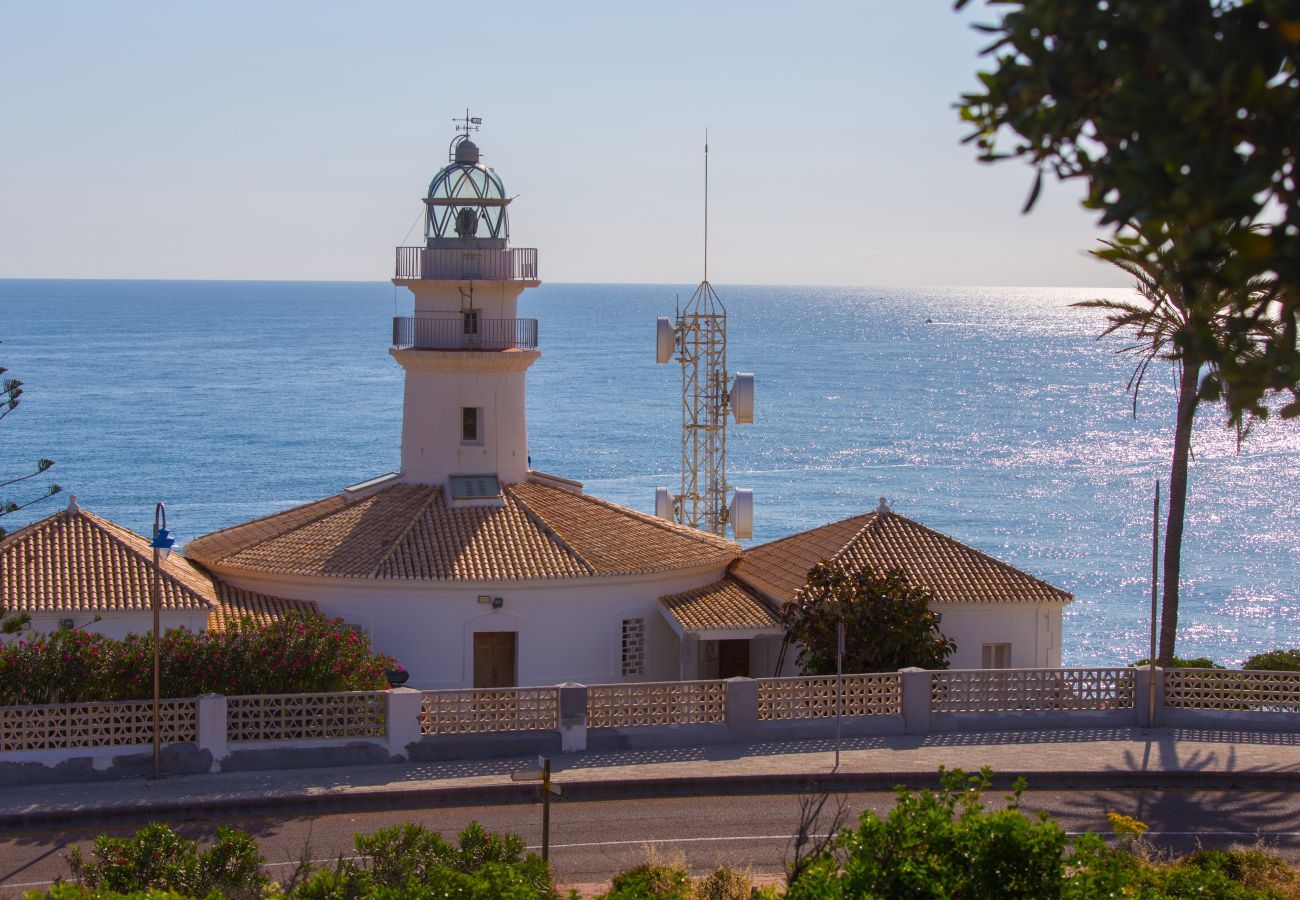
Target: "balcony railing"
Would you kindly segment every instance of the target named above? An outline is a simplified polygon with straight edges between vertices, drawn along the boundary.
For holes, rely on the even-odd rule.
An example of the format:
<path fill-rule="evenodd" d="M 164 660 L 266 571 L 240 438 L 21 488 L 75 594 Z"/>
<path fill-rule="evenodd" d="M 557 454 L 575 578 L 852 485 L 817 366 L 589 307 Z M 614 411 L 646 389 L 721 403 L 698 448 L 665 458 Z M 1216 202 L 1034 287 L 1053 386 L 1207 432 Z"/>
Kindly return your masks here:
<path fill-rule="evenodd" d="M 477 319 L 472 321 L 459 317 L 440 317 L 418 316 L 414 317 L 395 317 L 393 321 L 393 346 L 397 349 L 498 351 L 512 349 L 535 349 L 538 345 L 538 324 L 536 319 Z"/>
<path fill-rule="evenodd" d="M 430 249 L 422 247 L 396 247 L 395 277 L 399 279 L 474 280 L 538 280 L 537 248 L 486 249 L 482 250 L 456 249 Z"/>

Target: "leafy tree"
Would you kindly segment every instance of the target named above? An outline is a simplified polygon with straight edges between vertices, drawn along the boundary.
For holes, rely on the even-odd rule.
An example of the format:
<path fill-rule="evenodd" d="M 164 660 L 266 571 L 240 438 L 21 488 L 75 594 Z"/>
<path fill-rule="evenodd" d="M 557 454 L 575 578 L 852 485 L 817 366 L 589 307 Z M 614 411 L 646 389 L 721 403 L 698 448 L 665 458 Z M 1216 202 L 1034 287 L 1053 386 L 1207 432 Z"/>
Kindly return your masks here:
<path fill-rule="evenodd" d="M 1045 174 L 1087 184 L 1084 206 L 1101 211 L 1101 222 L 1133 239 L 1126 252 L 1152 260 L 1166 253 L 1183 294 L 1215 293 L 1231 302 L 1223 336 L 1194 332 L 1175 338 L 1179 346 L 1204 346 L 1216 368 L 1233 420 L 1265 412 L 1262 399 L 1272 390 L 1292 394 L 1281 415 L 1300 416 L 1300 355 L 1296 343 L 1300 303 L 1300 9 L 1299 0 L 1159 0 L 1062 3 L 1057 0 L 989 0 L 1005 11 L 996 24 L 975 26 L 994 38 L 982 54 L 993 61 L 993 71 L 979 73 L 981 89 L 963 95 L 958 106 L 984 162 L 1020 158 L 1038 170 L 1025 210 L 1033 207 Z M 1276 321 L 1256 354 L 1249 338 L 1266 316 Z M 1248 287 L 1262 279 L 1270 288 L 1263 300 Z"/>
<path fill-rule="evenodd" d="M 1254 655 L 1245 662 L 1243 668 L 1247 670 L 1300 672 L 1300 647 L 1286 650 L 1276 650 Z"/>
<path fill-rule="evenodd" d="M 939 631 L 941 615 L 930 608 L 932 598 L 926 589 L 912 586 L 905 575 L 897 570 L 881 574 L 868 566 L 854 573 L 841 564 L 825 561 L 814 567 L 794 600 L 783 608 L 783 621 L 790 639 L 800 644 L 798 661 L 805 674 L 822 675 L 835 673 L 839 622 L 843 619 L 845 626 L 844 672 L 853 673 L 888 672 L 905 667 L 944 668 L 957 645 Z"/>
<path fill-rule="evenodd" d="M 23 393 L 22 382 L 15 379 L 2 379 L 0 383 L 0 421 L 16 409 Z M 49 484 L 39 495 L 21 501 L 6 497 L 0 500 L 0 517 L 16 512 L 60 492 L 62 488 L 57 484 Z M 0 489 L 7 489 L 14 485 L 42 475 L 54 465 L 53 460 L 41 458 L 37 463 L 33 471 L 0 482 Z M 8 533 L 0 526 L 0 540 Z M 0 366 L 0 376 L 4 375 L 8 370 Z"/>
<path fill-rule="evenodd" d="M 1123 332 L 1134 340 L 1120 352 L 1131 352 L 1139 358 L 1128 383 L 1136 416 L 1139 391 L 1149 367 L 1156 360 L 1171 362 L 1176 370 L 1176 412 L 1163 561 L 1164 575 L 1158 657 L 1168 666 L 1175 654 L 1181 568 L 1181 552 L 1188 488 L 1191 440 L 1195 417 L 1202 400 L 1219 400 L 1227 390 L 1220 349 L 1235 341 L 1237 359 L 1247 360 L 1259 356 L 1274 320 L 1262 315 L 1248 332 L 1237 330 L 1235 296 L 1206 278 L 1190 284 L 1178 275 L 1182 261 L 1173 242 L 1167 241 L 1152 253 L 1134 241 L 1103 241 L 1107 249 L 1095 252 L 1134 278 L 1138 299 L 1121 301 L 1102 299 L 1083 301 L 1075 306 L 1104 310 L 1108 315 L 1102 336 Z M 1271 284 L 1255 278 L 1244 289 L 1259 299 L 1271 295 Z M 1246 411 L 1248 417 L 1266 412 Z"/>

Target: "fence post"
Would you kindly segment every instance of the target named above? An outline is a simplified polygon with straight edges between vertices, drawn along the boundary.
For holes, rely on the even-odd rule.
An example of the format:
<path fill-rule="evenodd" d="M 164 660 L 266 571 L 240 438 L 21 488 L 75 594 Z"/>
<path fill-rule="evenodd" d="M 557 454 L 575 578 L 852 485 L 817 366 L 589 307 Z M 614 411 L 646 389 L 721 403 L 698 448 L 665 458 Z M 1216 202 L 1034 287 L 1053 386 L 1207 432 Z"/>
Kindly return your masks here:
<path fill-rule="evenodd" d="M 419 743 L 421 736 L 422 691 L 407 687 L 397 687 L 386 690 L 386 747 L 390 757 L 409 759 L 408 746 L 413 743 Z"/>
<path fill-rule="evenodd" d="M 757 732 L 759 720 L 758 715 L 758 684 L 756 680 L 744 677 L 733 677 L 725 680 L 726 702 L 726 723 L 732 738 L 743 739 L 752 738 Z"/>
<path fill-rule="evenodd" d="M 931 671 L 913 666 L 899 670 L 901 685 L 901 708 L 904 721 L 904 729 L 906 734 L 927 734 L 930 730 L 931 704 Z"/>
<path fill-rule="evenodd" d="M 212 757 L 210 772 L 220 772 L 221 762 L 229 755 L 227 721 L 227 699 L 224 695 L 208 694 L 197 697 L 197 735 L 196 746 L 200 752 L 206 750 L 210 752 Z"/>
<path fill-rule="evenodd" d="M 585 751 L 587 747 L 588 691 L 586 686 L 578 683 L 563 683 L 558 686 L 558 727 L 561 739 L 561 752 L 578 752 Z"/>

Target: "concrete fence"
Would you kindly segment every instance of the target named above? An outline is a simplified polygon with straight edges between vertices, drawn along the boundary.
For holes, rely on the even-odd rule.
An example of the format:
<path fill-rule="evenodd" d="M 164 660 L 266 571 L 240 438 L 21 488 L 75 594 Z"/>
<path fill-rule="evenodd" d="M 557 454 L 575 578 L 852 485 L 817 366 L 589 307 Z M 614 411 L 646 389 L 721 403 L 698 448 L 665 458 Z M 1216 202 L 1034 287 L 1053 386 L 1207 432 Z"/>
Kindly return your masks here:
<path fill-rule="evenodd" d="M 462 759 L 530 753 L 645 748 L 757 740 L 831 737 L 838 723 L 844 736 L 1155 725 L 1300 731 L 1300 673 L 1189 669 L 1074 668 L 930 671 L 910 668 L 894 673 L 809 677 L 428 691 L 398 688 L 385 691 L 166 699 L 162 705 L 163 764 L 168 772 L 230 771 L 413 760 Z M 151 770 L 152 706 L 147 700 L 0 708 L 0 784 L 141 774 Z"/>

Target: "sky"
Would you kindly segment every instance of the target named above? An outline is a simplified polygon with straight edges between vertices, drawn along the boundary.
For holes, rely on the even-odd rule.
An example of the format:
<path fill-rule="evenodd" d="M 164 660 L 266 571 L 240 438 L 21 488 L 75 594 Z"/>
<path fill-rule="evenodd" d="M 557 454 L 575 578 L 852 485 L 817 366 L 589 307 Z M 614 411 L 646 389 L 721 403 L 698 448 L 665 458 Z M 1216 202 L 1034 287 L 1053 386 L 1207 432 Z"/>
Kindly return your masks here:
<path fill-rule="evenodd" d="M 469 3 L 425 2 L 47 2 L 0 0 L 0 277 L 371 280 L 390 278 L 394 245 L 419 243 L 420 198 L 446 158 L 455 116 L 468 108 L 484 122 L 476 140 L 510 192 L 512 245 L 539 248 L 542 279 L 554 282 L 691 283 L 702 278 L 703 148 L 706 127 L 710 146 L 710 280 L 722 284 L 1121 286 L 1127 279 L 1086 254 L 1105 233 L 1079 204 L 1083 186 L 1049 184 L 1033 214 L 1020 215 L 1033 175 L 1023 163 L 979 164 L 953 104 L 976 83 L 982 37 L 968 26 L 993 16 L 977 4 L 958 15 L 945 0 L 847 0 L 843 2 Z"/>

